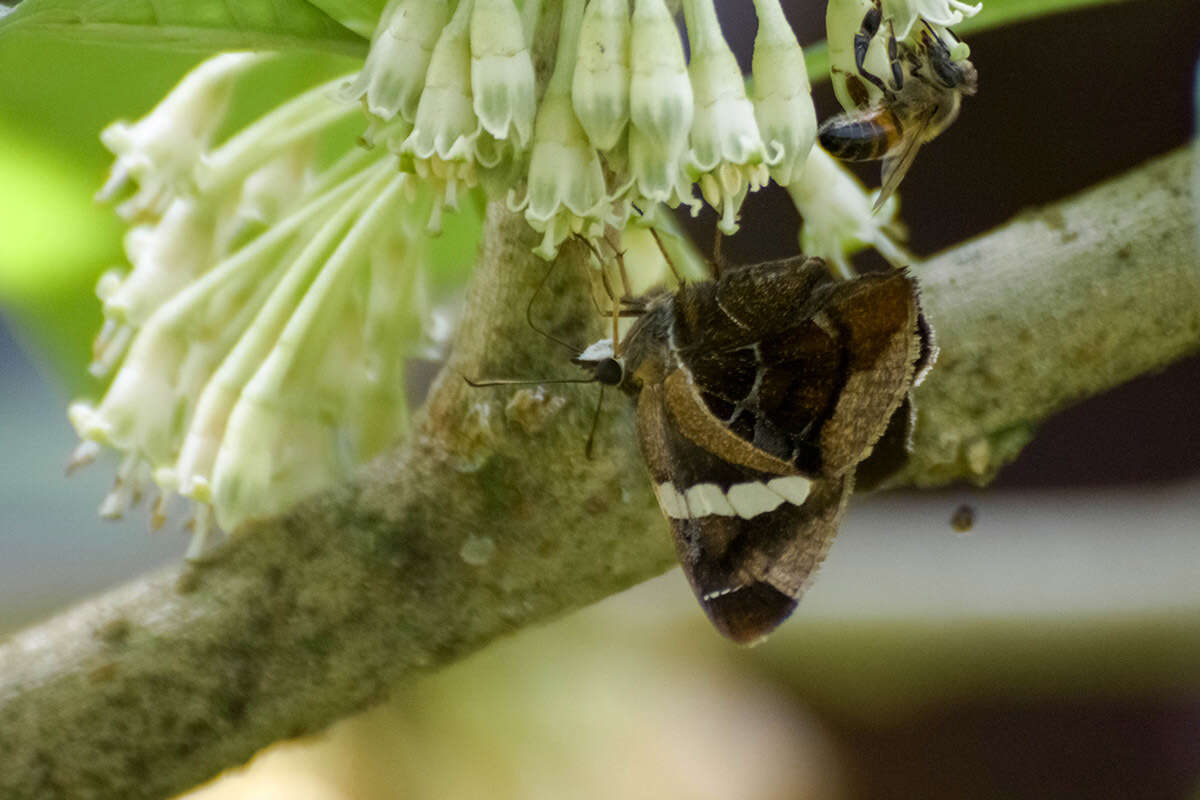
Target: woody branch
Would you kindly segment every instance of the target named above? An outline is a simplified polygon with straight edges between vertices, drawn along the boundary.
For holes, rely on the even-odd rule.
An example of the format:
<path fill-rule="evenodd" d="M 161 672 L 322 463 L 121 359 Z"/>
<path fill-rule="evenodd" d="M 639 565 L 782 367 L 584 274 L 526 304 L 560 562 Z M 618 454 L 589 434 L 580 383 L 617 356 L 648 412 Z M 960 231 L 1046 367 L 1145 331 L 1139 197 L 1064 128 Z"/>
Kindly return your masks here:
<path fill-rule="evenodd" d="M 583 457 L 596 387 L 469 389 L 459 377 L 571 375 L 566 352 L 526 329 L 525 304 L 546 271 L 523 220 L 493 203 L 459 341 L 409 441 L 344 486 L 275 519 L 254 523 L 202 566 L 175 566 L 103 595 L 10 639 L 0 650 L 0 793 L 13 798 L 112 796 L 158 798 L 187 789 L 277 740 L 313 731 L 381 699 L 393 685 L 463 657 L 499 636 L 578 608 L 662 571 L 674 560 L 638 456 L 629 407 L 611 397 L 600 422 L 594 460 Z M 1041 419 L 1078 400 L 1200 350 L 1200 295 L 1191 165 L 1195 152 L 1185 149 L 1076 197 L 1024 216 L 918 266 L 927 309 L 941 337 L 942 359 L 917 395 L 921 418 L 906 482 L 929 487 L 959 479 L 985 480 L 1019 451 Z M 581 344 L 600 331 L 579 271 L 584 251 L 567 246 L 538 303 L 538 318 L 558 337 Z"/>

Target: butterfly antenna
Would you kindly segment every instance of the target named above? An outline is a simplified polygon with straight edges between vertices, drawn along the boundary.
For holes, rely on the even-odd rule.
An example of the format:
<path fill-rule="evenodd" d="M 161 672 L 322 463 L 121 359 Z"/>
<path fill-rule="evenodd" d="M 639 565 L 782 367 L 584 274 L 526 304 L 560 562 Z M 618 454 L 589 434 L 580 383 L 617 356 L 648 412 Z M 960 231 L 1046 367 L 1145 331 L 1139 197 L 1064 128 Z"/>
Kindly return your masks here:
<path fill-rule="evenodd" d="M 603 401 L 605 385 L 600 383 L 600 389 L 588 436 L 585 446 L 585 458 L 591 461 L 593 450 L 594 441 Z"/>
<path fill-rule="evenodd" d="M 545 285 L 559 261 L 555 258 L 539 282 L 527 305 L 525 314 L 527 323 L 531 329 L 548 339 L 570 350 L 574 354 L 581 353 L 581 348 L 576 347 L 558 338 L 534 324 L 532 316 L 532 308 L 537 296 Z"/>
<path fill-rule="evenodd" d="M 502 379 L 474 380 L 460 373 L 460 375 L 467 384 L 474 388 L 497 386 L 509 386 L 555 384 L 585 384 L 598 382 L 596 377 L 573 379 Z"/>

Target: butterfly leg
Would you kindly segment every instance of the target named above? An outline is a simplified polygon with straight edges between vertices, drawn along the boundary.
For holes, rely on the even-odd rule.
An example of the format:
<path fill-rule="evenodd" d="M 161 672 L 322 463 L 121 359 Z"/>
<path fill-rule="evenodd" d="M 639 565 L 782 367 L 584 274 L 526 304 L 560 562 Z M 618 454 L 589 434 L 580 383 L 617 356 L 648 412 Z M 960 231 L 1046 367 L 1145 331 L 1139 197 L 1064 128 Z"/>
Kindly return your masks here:
<path fill-rule="evenodd" d="M 652 225 L 649 229 L 661 254 L 676 280 L 679 286 L 683 286 L 685 281 L 671 257 L 669 252 L 664 244 L 657 228 Z"/>
<path fill-rule="evenodd" d="M 585 445 L 585 458 L 590 461 L 593 455 L 593 448 L 604 396 L 604 384 L 600 384 L 599 394 L 593 415 L 587 439 Z"/>
<path fill-rule="evenodd" d="M 719 226 L 716 226 L 714 230 L 714 237 L 712 261 L 713 274 L 713 278 L 719 280 L 726 264 L 722 250 L 723 240 L 723 234 Z"/>

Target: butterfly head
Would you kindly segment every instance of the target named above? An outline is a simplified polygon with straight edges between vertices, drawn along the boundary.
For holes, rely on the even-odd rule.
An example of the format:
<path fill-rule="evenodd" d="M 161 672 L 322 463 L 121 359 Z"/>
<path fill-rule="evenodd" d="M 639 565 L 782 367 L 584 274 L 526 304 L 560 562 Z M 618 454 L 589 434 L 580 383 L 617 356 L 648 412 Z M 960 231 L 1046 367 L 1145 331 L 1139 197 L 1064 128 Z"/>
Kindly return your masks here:
<path fill-rule="evenodd" d="M 580 355 L 573 359 L 574 363 L 592 372 L 597 382 L 605 385 L 618 386 L 623 382 L 625 373 L 624 360 L 615 354 L 612 339 L 602 339 L 587 347 Z"/>

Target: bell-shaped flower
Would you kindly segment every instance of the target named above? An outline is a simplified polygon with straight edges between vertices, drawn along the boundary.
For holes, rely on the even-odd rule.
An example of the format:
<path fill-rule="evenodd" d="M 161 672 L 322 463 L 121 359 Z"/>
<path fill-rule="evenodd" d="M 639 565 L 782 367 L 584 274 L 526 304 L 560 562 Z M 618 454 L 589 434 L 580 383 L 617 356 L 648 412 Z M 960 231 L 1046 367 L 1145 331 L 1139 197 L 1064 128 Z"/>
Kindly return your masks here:
<path fill-rule="evenodd" d="M 767 155 L 758 129 L 753 106 L 747 97 L 741 71 L 721 32 L 712 0 L 685 0 L 684 8 L 692 55 L 689 70 L 695 101 L 695 114 L 690 139 L 689 172 L 699 185 L 706 201 L 718 211 L 720 229 L 728 235 L 736 232 L 738 211 L 747 191 L 760 189 L 769 179 Z"/>
<path fill-rule="evenodd" d="M 213 263 L 216 217 L 214 209 L 190 196 L 174 198 L 159 222 L 134 227 L 125 235 L 125 251 L 133 268 L 119 285 L 103 294 L 105 317 L 137 328 L 142 326 L 152 313 Z"/>
<path fill-rule="evenodd" d="M 898 40 L 908 40 L 921 20 L 943 28 L 959 24 L 965 19 L 974 16 L 981 11 L 983 3 L 970 4 L 955 0 L 881 0 L 883 24 L 888 26 L 888 36 L 893 30 Z"/>
<path fill-rule="evenodd" d="M 578 56 L 572 81 L 572 99 L 575 112 L 592 145 L 599 150 L 609 150 L 617 145 L 629 119 L 630 67 L 630 46 L 631 24 L 628 0 L 591 0 L 584 13 L 579 35 Z"/>
<path fill-rule="evenodd" d="M 613 213 L 599 156 L 590 143 L 572 108 L 570 93 L 570 83 L 575 61 L 579 25 L 582 12 L 582 0 L 565 0 L 559 42 L 559 52 L 553 73 L 539 108 L 524 198 L 517 201 L 515 190 L 509 193 L 508 204 L 513 211 L 523 211 L 529 225 L 544 236 L 535 252 L 548 260 L 555 256 L 562 241 L 573 232 L 592 238 L 600 235 Z"/>
<path fill-rule="evenodd" d="M 470 72 L 474 111 L 484 131 L 495 140 L 509 141 L 518 152 L 526 148 L 531 138 L 536 109 L 534 70 L 530 51 L 526 41 L 521 17 L 512 0 L 474 0 L 475 4 L 470 23 Z"/>
<path fill-rule="evenodd" d="M 660 202 L 672 207 L 686 202 L 695 214 L 699 210 L 686 169 L 688 139 L 694 118 L 694 99 L 681 40 L 673 18 L 662 0 L 636 0 L 630 35 L 630 61 L 629 196 L 644 211 L 650 211 L 646 207 Z"/>
<path fill-rule="evenodd" d="M 398 114 L 411 123 L 426 83 L 426 75 L 435 46 L 450 15 L 449 0 L 389 0 L 373 37 L 364 66 L 356 78 L 346 83 L 338 97 L 347 102 L 362 98 L 368 112 L 384 121 L 390 120 Z"/>
<path fill-rule="evenodd" d="M 163 214 L 172 198 L 191 189 L 194 165 L 221 123 L 235 82 L 247 69 L 263 60 L 263 56 L 245 53 L 227 53 L 210 58 L 194 69 L 147 115 L 135 123 L 117 121 L 101 132 L 101 141 L 116 157 L 110 176 L 96 198 L 102 201 L 113 199 L 132 183 L 138 185 L 135 193 L 117 207 L 118 213 L 126 219 Z"/>
<path fill-rule="evenodd" d="M 176 425 L 180 412 L 180 403 L 187 402 L 177 382 L 178 368 L 188 349 L 187 328 L 177 324 L 143 332 L 134 340 L 129 353 L 101 402 L 97 405 L 84 401 L 72 402 L 67 415 L 81 439 L 93 441 L 129 453 L 134 453 L 153 464 L 165 463 L 170 457 L 176 445 Z"/>
<path fill-rule="evenodd" d="M 758 18 L 758 28 L 753 57 L 753 91 L 755 112 L 759 130 L 773 164 L 770 169 L 771 176 L 780 185 L 787 185 L 799 176 L 816 138 L 817 122 L 803 52 L 777 0 L 755 0 Z"/>
<path fill-rule="evenodd" d="M 830 66 L 830 77 L 837 100 L 845 110 L 850 111 L 882 99 L 882 92 L 875 86 L 861 77 L 855 60 L 854 37 L 860 33 L 865 15 L 876 8 L 872 0 L 828 0 L 826 8 L 826 36 Z M 890 76 L 885 33 L 884 37 L 877 36 L 869 42 L 863 68 L 875 76 Z M 863 91 L 867 93 L 866 97 L 861 96 Z"/>
<path fill-rule="evenodd" d="M 181 427 L 191 415 L 191 408 L 220 359 L 226 354 L 261 299 L 282 243 L 263 242 L 259 247 L 248 247 L 178 291 L 152 313 L 134 337 L 131 347 L 98 408 L 84 402 L 73 404 L 68 415 L 82 439 L 99 442 L 125 452 L 135 453 L 157 468 L 173 461 L 183 434 Z"/>
<path fill-rule="evenodd" d="M 903 227 L 894 219 L 899 203 L 895 195 L 888 199 L 877 213 L 872 213 L 874 198 L 848 170 L 817 145 L 812 148 L 806 165 L 799 178 L 786 188 L 803 220 L 800 236 L 801 250 L 806 254 L 825 258 L 845 278 L 855 275 L 847 257 L 867 246 L 873 247 L 894 266 L 905 266 L 914 260 L 896 241 L 903 238 Z"/>
<path fill-rule="evenodd" d="M 698 213 L 700 206 L 692 191 L 692 182 L 687 170 L 688 140 L 694 118 L 694 98 L 682 44 L 674 20 L 662 0 L 637 0 L 632 18 L 630 58 L 630 120 L 628 144 L 629 183 L 623 190 L 632 203 L 648 214 L 655 204 L 662 203 L 674 208 L 681 203 L 689 205 L 693 214 Z"/>
<path fill-rule="evenodd" d="M 456 208 L 460 189 L 476 186 L 476 144 L 481 128 L 474 111 L 471 81 L 470 19 L 474 0 L 461 0 L 452 18 L 444 28 L 434 48 L 412 131 L 400 148 L 399 154 L 402 168 L 413 172 L 433 187 L 440 198 L 430 222 L 431 231 L 439 228 L 441 206 Z"/>

